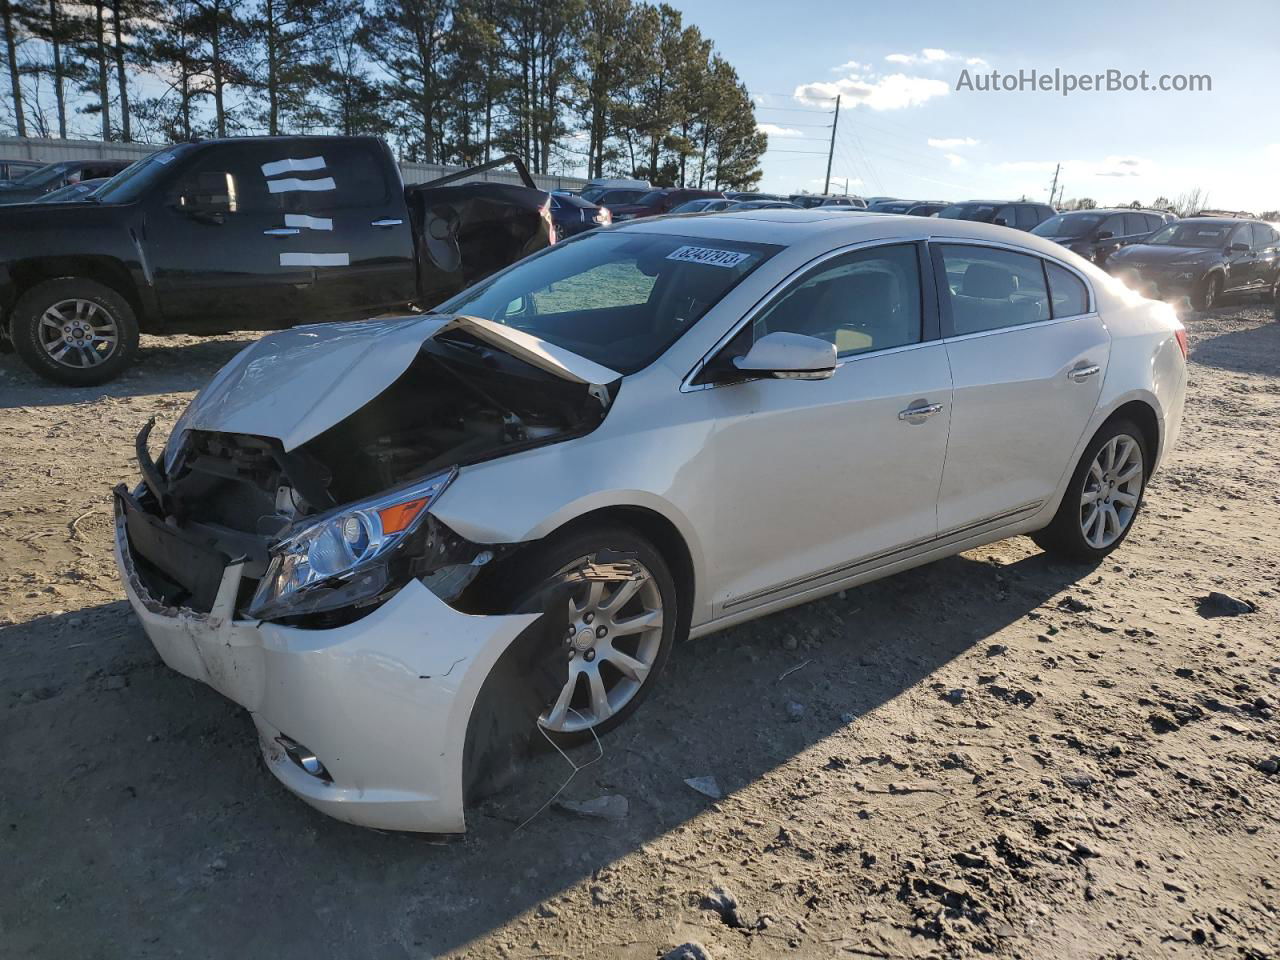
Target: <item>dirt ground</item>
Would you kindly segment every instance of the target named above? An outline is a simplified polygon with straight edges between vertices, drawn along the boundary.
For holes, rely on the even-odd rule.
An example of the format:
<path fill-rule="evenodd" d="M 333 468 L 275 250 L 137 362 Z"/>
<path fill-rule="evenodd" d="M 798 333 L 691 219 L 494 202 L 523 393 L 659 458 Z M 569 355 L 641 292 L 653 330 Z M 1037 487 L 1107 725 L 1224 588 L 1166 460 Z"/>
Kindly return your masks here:
<path fill-rule="evenodd" d="M 1280 955 L 1280 775 L 1269 761 L 1280 752 L 1280 328 L 1261 305 L 1244 304 L 1189 318 L 1193 371 L 1182 443 L 1154 482 L 1133 537 L 1096 570 L 1049 563 L 1026 538 L 1004 542 L 680 647 L 654 696 L 564 791 L 569 799 L 626 798 L 624 818 L 591 819 L 553 807 L 533 816 L 570 771 L 549 753 L 517 788 L 473 813 L 471 834 L 447 839 L 366 831 L 325 818 L 285 792 L 262 766 L 250 717 L 211 690 L 165 669 L 130 614 L 110 559 L 109 489 L 134 477 L 133 434 L 154 413 L 162 437 L 194 390 L 246 340 L 148 340 L 140 367 L 102 390 L 57 389 L 34 380 L 11 356 L 0 357 L 0 956 L 52 958 L 550 957 L 651 959 L 693 940 L 712 958 L 966 956 L 1047 958 Z M 1214 590 L 1257 604 L 1257 612 L 1221 617 L 1197 601 Z M 724 794 L 717 802 L 684 783 L 713 776 Z"/>

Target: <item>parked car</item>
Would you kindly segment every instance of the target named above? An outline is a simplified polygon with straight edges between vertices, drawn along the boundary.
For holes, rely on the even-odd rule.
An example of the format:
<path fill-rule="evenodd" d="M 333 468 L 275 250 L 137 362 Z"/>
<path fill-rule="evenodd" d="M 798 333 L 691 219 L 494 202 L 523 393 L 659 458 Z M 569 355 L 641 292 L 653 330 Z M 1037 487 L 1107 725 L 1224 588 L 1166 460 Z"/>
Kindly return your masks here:
<path fill-rule="evenodd" d="M 43 162 L 35 160 L 13 159 L 0 159 L 0 183 L 16 180 L 45 165 Z"/>
<path fill-rule="evenodd" d="M 733 201 L 726 198 L 699 198 L 697 199 L 689 200 L 670 210 L 670 214 L 701 213 L 719 212 L 738 205 Z"/>
<path fill-rule="evenodd" d="M 968 201 L 950 205 L 937 212 L 936 216 L 943 219 L 956 219 L 987 223 L 1028 231 L 1057 212 L 1047 204 L 1022 201 Z"/>
<path fill-rule="evenodd" d="M 865 198 L 868 205 L 884 202 L 899 200 L 899 198 L 887 196 L 875 196 L 871 197 Z"/>
<path fill-rule="evenodd" d="M 648 189 L 642 190 L 624 188 L 620 189 L 610 189 L 598 194 L 593 194 L 591 198 L 583 197 L 599 205 L 608 207 L 612 211 L 614 207 L 633 204 L 650 192 Z"/>
<path fill-rule="evenodd" d="M 690 188 L 658 188 L 650 191 L 631 204 L 619 204 L 611 207 L 614 221 L 618 222 L 669 213 L 675 208 L 690 200 L 703 198 L 724 199 L 723 192 Z"/>
<path fill-rule="evenodd" d="M 621 178 L 596 178 L 589 181 L 580 192 L 581 197 L 592 202 L 601 202 L 605 193 L 616 190 L 626 190 L 634 192 L 637 197 L 642 196 L 653 188 L 647 180 Z"/>
<path fill-rule="evenodd" d="M 1228 294 L 1260 292 L 1274 299 L 1280 292 L 1280 235 L 1275 227 L 1262 221 L 1233 218 L 1190 218 L 1170 223 L 1144 240 L 1124 247 L 1111 255 L 1107 265 L 1109 271 L 1140 292 L 1160 298 L 1188 296 L 1195 309 L 1208 310 Z"/>
<path fill-rule="evenodd" d="M 737 201 L 745 201 L 768 200 L 775 201 L 789 201 L 787 196 L 751 191 L 724 191 L 725 197 Z"/>
<path fill-rule="evenodd" d="M 462 292 L 427 315 L 269 334 L 237 355 L 182 412 L 157 461 L 145 426 L 136 443 L 143 484 L 115 489 L 117 559 L 130 604 L 165 663 L 248 708 L 269 770 L 311 806 L 352 823 L 388 829 L 454 832 L 466 828 L 464 801 L 495 785 L 532 740 L 587 741 L 626 721 L 654 686 L 674 644 L 996 540 L 1028 532 L 1053 555 L 1095 565 L 1123 542 L 1139 513 L 1146 482 L 1178 438 L 1186 382 L 1185 335 L 1170 306 L 1134 296 L 1100 270 L 1045 239 L 972 222 L 787 210 L 641 221 L 583 234 Z"/>
<path fill-rule="evenodd" d="M 828 207 L 855 207 L 864 209 L 868 207 L 868 202 L 859 197 L 832 195 L 800 194 L 793 194 L 787 199 L 801 208 Z"/>
<path fill-rule="evenodd" d="M 599 226 L 606 226 L 612 223 L 611 213 L 608 208 L 593 203 L 579 196 L 565 195 L 552 193 L 550 200 L 550 210 L 552 219 L 555 225 L 557 238 L 566 238 Z"/>
<path fill-rule="evenodd" d="M 1176 219 L 1175 215 L 1162 211 L 1120 208 L 1075 211 L 1060 213 L 1038 224 L 1031 232 L 1059 243 L 1076 253 L 1102 266 L 1111 254 L 1125 245 L 1141 241 L 1163 226 Z"/>
<path fill-rule="evenodd" d="M 281 137 L 216 140 L 180 145 L 150 156 L 97 190 L 94 203 L 53 204 L 36 208 L 18 205 L 0 211 L 0 331 L 32 369 L 48 379 L 71 385 L 97 385 L 116 376 L 135 359 L 139 333 L 215 333 L 235 329 L 279 329 L 303 322 L 361 318 L 410 305 L 429 308 L 474 282 L 548 244 L 553 236 L 548 197 L 519 165 L 528 186 L 457 181 L 508 161 L 511 157 L 427 183 L 404 188 L 391 152 L 380 140 L 361 137 Z"/>
<path fill-rule="evenodd" d="M 729 209 L 735 212 L 764 209 L 802 209 L 801 207 L 788 201 L 759 199 L 757 200 L 743 200 L 732 204 Z"/>
<path fill-rule="evenodd" d="M 934 201 L 888 200 L 868 204 L 868 209 L 877 212 L 918 216 L 931 216 L 949 205 L 945 202 Z"/>
<path fill-rule="evenodd" d="M 44 195 L 33 202 L 38 203 L 52 203 L 75 202 L 89 199 L 94 192 L 105 183 L 109 182 L 109 178 L 97 178 L 76 183 L 61 187 Z"/>
<path fill-rule="evenodd" d="M 133 161 L 101 159 L 100 160 L 70 161 L 47 164 L 10 183 L 0 183 L 0 204 L 12 204 L 30 202 L 48 193 L 65 186 L 92 179 L 110 178 L 130 166 Z"/>

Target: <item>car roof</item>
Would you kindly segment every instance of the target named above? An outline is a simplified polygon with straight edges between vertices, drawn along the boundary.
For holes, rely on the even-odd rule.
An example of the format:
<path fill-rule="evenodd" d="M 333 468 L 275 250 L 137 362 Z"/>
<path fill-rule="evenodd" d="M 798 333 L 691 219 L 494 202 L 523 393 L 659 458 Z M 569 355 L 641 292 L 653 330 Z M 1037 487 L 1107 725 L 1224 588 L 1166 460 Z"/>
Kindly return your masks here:
<path fill-rule="evenodd" d="M 1188 217 L 1177 221 L 1181 223 L 1214 224 L 1223 226 L 1250 223 L 1266 223 L 1263 221 L 1254 219 L 1238 218 L 1216 217 Z"/>
<path fill-rule="evenodd" d="M 1095 208 L 1067 211 L 1060 211 L 1058 215 L 1066 216 L 1081 214 L 1139 213 L 1170 216 L 1169 212 L 1151 208 L 1140 208 L 1124 207 L 1122 208 Z"/>
<path fill-rule="evenodd" d="M 1057 244 L 1027 232 L 973 221 L 918 217 L 902 214 L 869 213 L 860 217 L 819 207 L 806 209 L 761 209 L 745 211 L 731 210 L 707 217 L 664 216 L 626 222 L 608 229 L 628 232 L 664 234 L 706 239 L 762 243 L 791 247 L 808 246 L 830 249 L 862 241 L 901 239 L 905 241 L 925 239 L 992 241 L 1060 259 L 1063 249 Z"/>

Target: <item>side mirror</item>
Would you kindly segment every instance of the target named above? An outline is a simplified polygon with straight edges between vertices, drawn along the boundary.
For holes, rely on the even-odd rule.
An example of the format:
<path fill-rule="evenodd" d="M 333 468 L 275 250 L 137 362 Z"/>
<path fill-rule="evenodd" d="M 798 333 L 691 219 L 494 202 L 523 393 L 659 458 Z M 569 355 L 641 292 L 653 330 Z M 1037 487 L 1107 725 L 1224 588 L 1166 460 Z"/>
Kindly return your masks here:
<path fill-rule="evenodd" d="M 1097 233 L 1095 239 L 1100 241 L 1114 238 L 1114 232 L 1107 230 L 1102 230 Z"/>
<path fill-rule="evenodd" d="M 1246 253 L 1250 251 L 1249 243 L 1237 242 L 1229 245 L 1227 249 L 1228 253 Z"/>
<path fill-rule="evenodd" d="M 225 215 L 238 210 L 238 200 L 235 181 L 230 173 L 218 171 L 203 171 L 196 174 L 195 178 L 181 184 L 171 202 L 175 209 L 200 222 L 220 224 L 225 222 Z"/>
<path fill-rule="evenodd" d="M 834 343 L 801 334 L 782 331 L 768 334 L 757 340 L 745 355 L 733 358 L 733 365 L 741 372 L 757 376 L 784 379 L 821 380 L 830 378 L 835 372 L 837 353 Z"/>

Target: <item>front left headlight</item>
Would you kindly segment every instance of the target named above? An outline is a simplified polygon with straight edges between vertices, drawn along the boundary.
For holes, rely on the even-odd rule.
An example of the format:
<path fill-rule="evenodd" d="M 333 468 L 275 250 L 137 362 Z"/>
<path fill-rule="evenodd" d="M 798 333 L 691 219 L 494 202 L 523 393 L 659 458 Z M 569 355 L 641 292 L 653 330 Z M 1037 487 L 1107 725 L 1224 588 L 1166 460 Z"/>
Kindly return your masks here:
<path fill-rule="evenodd" d="M 389 563 L 397 550 L 419 528 L 432 503 L 452 481 L 457 470 L 450 470 L 404 488 L 366 501 L 341 507 L 315 518 L 310 518 L 271 549 L 272 559 L 246 612 L 251 618 L 267 620 L 280 617 L 322 612 L 352 605 L 378 596 L 390 583 Z"/>

